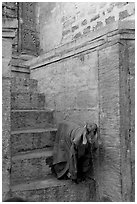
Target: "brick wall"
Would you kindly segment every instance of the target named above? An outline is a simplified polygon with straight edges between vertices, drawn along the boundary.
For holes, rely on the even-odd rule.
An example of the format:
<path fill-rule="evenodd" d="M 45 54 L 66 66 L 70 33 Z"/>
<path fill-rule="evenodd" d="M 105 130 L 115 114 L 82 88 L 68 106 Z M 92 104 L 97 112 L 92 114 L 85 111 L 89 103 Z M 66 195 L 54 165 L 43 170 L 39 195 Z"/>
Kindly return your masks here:
<path fill-rule="evenodd" d="M 90 2 L 67 2 L 63 3 L 57 2 L 47 3 L 43 3 L 39 3 L 38 7 L 39 12 L 38 14 L 39 18 L 40 30 L 40 37 L 41 49 L 46 52 L 62 44 L 69 42 L 89 33 L 99 29 L 107 25 L 119 20 L 124 20 L 130 18 L 134 19 L 135 9 L 135 2 L 100 2 L 96 3 Z"/>
<path fill-rule="evenodd" d="M 63 119 L 79 120 L 82 124 L 85 121 L 94 121 L 100 126 L 100 136 L 103 142 L 95 158 L 95 174 L 97 182 L 98 199 L 103 201 L 105 199 L 117 202 L 120 201 L 130 201 L 134 199 L 134 91 L 134 36 L 134 26 L 131 21 L 125 21 L 111 24 L 95 32 L 60 47 L 46 54 L 31 62 L 31 78 L 37 79 L 40 92 L 45 93 L 46 101 L 45 107 L 54 108 L 56 113 L 55 117 L 57 122 Z M 128 87 L 124 85 L 128 79 L 126 70 L 124 70 L 125 65 L 130 68 L 130 79 Z M 128 95 L 125 95 L 127 90 L 131 92 L 131 103 L 128 103 Z M 123 44 L 125 40 L 128 42 L 128 46 Z M 125 110 L 129 110 L 130 114 L 125 113 Z M 129 139 L 129 131 L 132 139 Z M 129 125 L 129 115 L 131 119 Z M 122 75 L 121 69 L 124 71 Z M 123 123 L 128 124 L 127 127 Z"/>

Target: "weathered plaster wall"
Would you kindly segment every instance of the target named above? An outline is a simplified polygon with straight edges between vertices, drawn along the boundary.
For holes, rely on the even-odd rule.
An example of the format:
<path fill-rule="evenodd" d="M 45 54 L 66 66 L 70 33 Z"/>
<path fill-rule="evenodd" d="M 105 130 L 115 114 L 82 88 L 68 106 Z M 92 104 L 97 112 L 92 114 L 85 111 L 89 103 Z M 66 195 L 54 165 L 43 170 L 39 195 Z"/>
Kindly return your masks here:
<path fill-rule="evenodd" d="M 79 120 L 81 122 L 89 120 L 90 121 L 98 122 L 98 84 L 97 55 L 97 51 L 92 53 L 83 53 L 67 59 L 62 60 L 56 63 L 51 64 L 35 70 L 33 71 L 31 77 L 37 79 L 39 88 L 41 93 L 45 93 L 46 98 L 46 102 L 45 107 L 51 108 L 55 109 L 56 113 L 56 121 L 58 122 L 63 119 Z"/>
<path fill-rule="evenodd" d="M 38 4 L 38 19 L 40 27 L 40 46 L 44 53 L 62 44 L 69 42 L 78 38 L 84 35 L 99 29 L 118 20 L 124 20 L 130 18 L 134 19 L 135 9 L 135 3 L 133 2 L 84 2 L 43 2 Z"/>

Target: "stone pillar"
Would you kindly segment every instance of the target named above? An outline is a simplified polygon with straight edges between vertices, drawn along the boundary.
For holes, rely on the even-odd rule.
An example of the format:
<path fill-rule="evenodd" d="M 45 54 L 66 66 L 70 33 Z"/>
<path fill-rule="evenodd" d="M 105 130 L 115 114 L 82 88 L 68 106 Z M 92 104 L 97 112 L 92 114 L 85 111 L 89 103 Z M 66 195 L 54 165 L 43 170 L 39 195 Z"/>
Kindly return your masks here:
<path fill-rule="evenodd" d="M 3 200 L 7 198 L 10 190 L 10 171 L 11 161 L 10 146 L 10 114 L 10 99 L 11 101 L 10 92 L 10 78 L 6 77 L 3 77 L 2 80 L 2 196 Z"/>
<path fill-rule="evenodd" d="M 123 201 L 127 201 L 129 202 L 134 200 L 134 158 L 135 154 L 134 149 L 134 138 L 135 134 L 134 129 L 134 120 L 135 122 L 134 113 L 134 55 L 135 57 L 134 48 L 135 40 L 133 24 L 130 22 L 126 22 L 118 26 L 119 32 L 116 34 L 108 37 L 108 42 L 104 48 L 98 51 L 99 61 L 99 105 L 100 109 L 99 118 L 100 130 L 100 134 L 103 144 L 99 152 L 99 170 L 98 174 L 99 188 L 100 198 L 103 202 L 104 199 L 109 199 L 116 202 Z M 109 44 L 109 37 L 111 37 L 111 41 Z"/>
<path fill-rule="evenodd" d="M 13 18 L 4 18 L 3 16 L 2 29 L 2 199 L 4 200 L 8 198 L 9 197 L 10 187 L 10 174 L 11 162 L 10 143 L 10 130 L 11 132 L 10 125 L 10 116 L 11 102 L 10 104 L 11 96 L 10 90 L 11 88 L 11 80 L 10 82 L 11 72 L 10 62 L 12 55 L 12 48 L 13 40 L 15 36 L 15 32 L 17 27 L 17 20 Z"/>

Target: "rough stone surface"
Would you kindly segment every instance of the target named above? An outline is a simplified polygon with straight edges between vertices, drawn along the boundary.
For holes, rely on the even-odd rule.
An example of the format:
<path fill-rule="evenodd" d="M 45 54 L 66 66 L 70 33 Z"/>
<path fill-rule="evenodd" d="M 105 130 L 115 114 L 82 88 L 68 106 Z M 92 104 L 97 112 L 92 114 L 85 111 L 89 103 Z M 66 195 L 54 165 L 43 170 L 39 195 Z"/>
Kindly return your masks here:
<path fill-rule="evenodd" d="M 89 182 L 79 184 L 75 184 L 69 181 L 58 181 L 54 178 L 55 179 L 49 179 L 45 181 L 34 182 L 34 183 L 26 185 L 18 185 L 14 187 L 13 188 L 12 196 L 19 196 L 31 202 L 82 202 L 80 201 L 87 202 L 94 202 L 96 201 L 96 197 L 95 184 L 92 180 Z"/>
<path fill-rule="evenodd" d="M 135 87 L 134 82 L 135 84 L 135 77 L 134 73 L 135 63 L 134 56 L 135 58 L 134 41 L 135 40 L 128 40 L 130 41 L 121 40 L 122 44 L 120 47 L 120 102 L 121 108 L 120 112 L 121 126 L 121 154 L 122 160 L 121 160 L 122 182 L 122 192 L 123 200 L 126 201 L 134 201 L 135 178 L 134 172 L 135 164 L 135 137 L 135 120 L 134 116 L 135 112 L 135 101 L 134 97 L 135 93 L 134 94 Z"/>
<path fill-rule="evenodd" d="M 10 140 L 10 129 L 11 131 L 10 122 L 10 105 L 11 101 L 10 96 L 10 85 L 11 87 L 10 79 L 5 77 L 3 77 L 2 80 L 2 184 L 3 186 L 2 191 L 2 195 L 3 199 L 6 199 L 8 197 L 8 193 L 10 189 L 10 173 L 11 157 Z"/>
<path fill-rule="evenodd" d="M 11 113 L 11 129 L 12 131 L 20 129 L 29 129 L 52 127 L 54 123 L 53 111 L 49 110 L 12 110 Z"/>
<path fill-rule="evenodd" d="M 37 92 L 37 82 L 38 84 L 37 80 L 31 79 L 21 78 L 17 77 L 13 77 L 12 79 L 11 77 L 11 92 L 24 92 L 22 93 L 26 92 L 30 93 L 30 92 L 34 93 L 32 92 Z"/>
<path fill-rule="evenodd" d="M 56 133 L 56 129 L 51 129 L 46 128 L 48 129 L 39 129 L 29 130 L 15 131 L 11 132 L 11 154 L 13 155 L 21 153 L 28 151 L 35 150 L 40 150 L 43 148 L 53 147 L 53 143 L 55 138 Z"/>
<path fill-rule="evenodd" d="M 97 51 L 92 53 L 79 55 L 75 57 L 52 64 L 37 70 L 33 70 L 31 77 L 36 78 L 39 82 L 38 86 L 41 93 L 45 93 L 46 97 L 46 104 L 49 108 L 53 108 L 56 113 L 55 117 L 57 122 L 63 119 L 69 119 L 69 118 L 73 119 L 72 114 L 75 115 L 75 119 L 82 122 L 87 120 L 97 122 L 98 120 L 97 112 L 98 110 L 98 88 L 97 59 Z M 60 112 L 64 114 L 61 117 L 59 116 Z M 46 81 L 44 77 L 43 77 L 46 73 Z"/>
<path fill-rule="evenodd" d="M 11 95 L 11 109 L 17 110 L 20 109 L 30 110 L 33 109 L 44 109 L 45 103 L 45 95 L 43 94 L 35 93 L 31 92 L 27 93 L 16 92 L 12 92 Z"/>
<path fill-rule="evenodd" d="M 131 102 L 130 113 L 131 123 L 130 121 L 131 128 L 130 132 L 131 142 L 131 166 L 132 182 L 131 201 L 135 201 L 135 45 L 134 40 L 130 40 L 132 41 L 128 41 L 129 58 L 129 63 L 130 79 L 130 96 Z"/>
<path fill-rule="evenodd" d="M 46 159 L 51 156 L 52 156 L 52 151 L 46 150 L 47 149 L 42 149 L 42 151 L 35 151 L 17 155 L 12 157 L 11 176 L 11 185 L 14 185 L 20 183 L 30 182 L 31 180 L 35 180 L 44 179 L 51 175 L 51 170 L 47 164 L 46 163 Z"/>
<path fill-rule="evenodd" d="M 97 191 L 97 200 L 103 201 L 107 200 L 116 202 L 134 200 L 134 112 L 134 48 L 132 40 L 128 43 L 129 39 L 134 39 L 134 27 L 131 31 L 121 23 L 120 26 L 120 35 L 117 27 L 114 32 L 111 28 L 111 33 L 107 33 L 108 26 L 106 29 L 104 36 L 100 38 L 98 34 L 93 37 L 98 39 L 95 44 L 93 39 L 86 44 L 82 43 L 86 38 L 82 38 L 74 42 L 77 46 L 71 47 L 71 43 L 66 45 L 73 51 L 68 52 L 66 57 L 64 57 L 65 53 L 56 55 L 62 48 L 56 49 L 56 53 L 53 52 L 53 59 L 49 60 L 41 61 L 40 66 L 34 65 L 35 69 L 31 70 L 31 77 L 37 79 L 40 92 L 42 92 L 46 89 L 45 93 L 47 101 L 47 105 L 51 108 L 55 109 L 55 117 L 57 122 L 63 119 L 79 120 L 80 124 L 88 120 L 93 120 L 100 126 L 100 137 L 102 140 L 102 144 L 96 154 L 94 160 L 95 176 L 97 183 L 96 187 Z M 127 77 L 126 72 L 128 63 L 129 65 L 131 74 Z M 87 53 L 83 47 L 89 45 L 90 49 Z M 132 151 L 127 152 L 129 146 L 133 146 Z M 125 38 L 129 48 L 123 44 L 123 43 Z M 132 141 L 133 142 L 129 142 L 129 134 Z M 124 22 L 128 25 L 129 27 L 130 23 Z M 43 73 L 48 78 L 44 78 Z M 130 119 L 131 125 L 129 126 L 129 121 Z M 126 31 L 122 31 L 123 27 Z M 129 99 L 129 95 L 131 95 L 131 99 Z M 119 42 L 121 38 L 123 41 Z M 72 49 L 75 47 L 75 51 Z M 127 80 L 129 85 L 127 86 Z"/>
<path fill-rule="evenodd" d="M 99 165 L 97 173 L 97 176 L 99 184 L 99 189 L 100 197 L 108 196 L 111 200 L 116 202 L 121 201 L 121 185 L 120 152 L 120 141 L 119 132 L 120 124 L 120 120 L 119 89 L 119 48 L 118 44 L 99 51 L 99 92 L 100 98 L 99 102 L 100 110 L 100 116 L 99 122 L 100 132 L 100 136 L 103 142 L 102 146 L 99 152 Z"/>
<path fill-rule="evenodd" d="M 10 77 L 11 73 L 11 69 L 9 64 L 11 59 L 12 49 L 12 39 L 4 39 L 3 37 L 2 42 L 2 59 L 3 57 L 2 62 L 2 75 L 5 76 Z"/>

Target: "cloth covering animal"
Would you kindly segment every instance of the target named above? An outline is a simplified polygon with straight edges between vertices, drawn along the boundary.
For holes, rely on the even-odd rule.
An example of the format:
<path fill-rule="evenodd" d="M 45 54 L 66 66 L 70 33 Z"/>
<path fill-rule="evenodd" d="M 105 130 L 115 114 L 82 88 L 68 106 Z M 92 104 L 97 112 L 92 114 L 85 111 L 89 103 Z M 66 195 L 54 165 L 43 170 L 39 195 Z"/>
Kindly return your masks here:
<path fill-rule="evenodd" d="M 69 178 L 75 181 L 76 180 L 82 176 L 82 174 L 86 174 L 90 169 L 91 168 L 92 156 L 92 151 L 96 149 L 97 149 L 97 125 L 94 123 L 89 124 L 89 123 L 84 126 L 80 126 L 77 124 L 72 122 L 64 121 L 59 124 L 58 129 L 56 136 L 53 152 L 53 165 L 54 171 L 58 179 L 60 179 L 67 175 Z"/>

